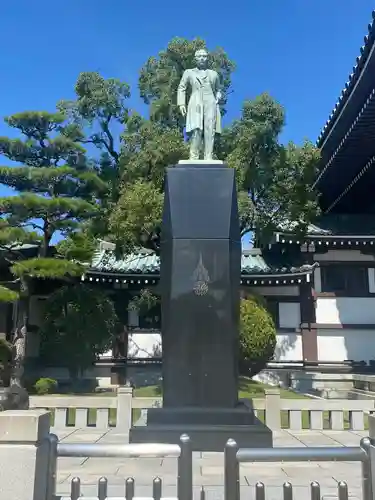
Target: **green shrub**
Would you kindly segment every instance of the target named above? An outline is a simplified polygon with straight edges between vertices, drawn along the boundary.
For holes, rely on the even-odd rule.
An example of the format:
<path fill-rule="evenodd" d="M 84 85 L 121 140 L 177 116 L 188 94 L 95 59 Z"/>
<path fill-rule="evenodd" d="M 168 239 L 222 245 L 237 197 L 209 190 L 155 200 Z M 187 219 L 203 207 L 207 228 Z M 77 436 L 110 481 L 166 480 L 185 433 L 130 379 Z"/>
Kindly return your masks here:
<path fill-rule="evenodd" d="M 251 377 L 260 372 L 266 365 L 266 364 L 273 356 L 276 344 L 276 330 L 274 322 L 270 314 L 262 300 L 256 297 L 251 297 L 241 300 L 240 309 L 240 372 Z"/>
<path fill-rule="evenodd" d="M 34 388 L 35 386 L 35 392 L 39 395 L 51 394 L 56 392 L 58 387 L 58 384 L 56 380 L 51 378 L 41 378 L 35 383 Z"/>
<path fill-rule="evenodd" d="M 75 383 L 84 370 L 90 368 L 97 360 L 99 356 L 110 349 L 116 336 L 123 328 L 116 314 L 114 304 L 108 294 L 99 289 L 95 289 L 84 284 L 77 283 L 60 287 L 47 299 L 44 320 L 39 330 L 41 339 L 40 348 L 40 356 L 42 361 L 51 365 L 66 367 L 69 371 L 71 379 Z"/>

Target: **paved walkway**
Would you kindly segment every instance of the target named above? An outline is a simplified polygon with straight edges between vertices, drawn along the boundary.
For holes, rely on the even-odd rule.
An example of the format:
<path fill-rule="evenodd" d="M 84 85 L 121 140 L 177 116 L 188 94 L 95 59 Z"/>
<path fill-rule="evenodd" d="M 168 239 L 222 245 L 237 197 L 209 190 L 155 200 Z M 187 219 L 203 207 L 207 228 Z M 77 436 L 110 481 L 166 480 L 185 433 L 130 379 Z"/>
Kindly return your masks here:
<path fill-rule="evenodd" d="M 82 495 L 96 497 L 98 479 L 103 476 L 107 477 L 109 486 L 108 491 L 109 496 L 124 496 L 124 482 L 127 477 L 135 477 L 136 496 L 151 496 L 151 488 L 152 478 L 158 476 L 163 479 L 163 497 L 172 497 L 176 495 L 176 484 L 177 462 L 174 458 L 111 459 L 95 458 L 86 459 L 74 458 L 58 458 L 57 494 L 65 496 L 69 495 L 71 478 L 80 476 Z M 282 484 L 287 481 L 292 482 L 295 499 L 309 500 L 309 482 L 316 481 L 320 482 L 323 499 L 330 500 L 337 498 L 337 482 L 345 480 L 348 484 L 350 498 L 361 499 L 361 465 L 355 462 L 280 463 L 251 463 L 241 466 L 240 482 L 242 499 L 254 499 L 254 484 L 260 480 L 266 485 L 266 500 L 282 500 Z M 364 431 L 296 431 L 283 430 L 274 433 L 274 447 L 343 446 L 358 446 L 361 438 L 368 434 Z M 223 453 L 194 453 L 193 467 L 195 496 L 197 499 L 201 486 L 205 487 L 207 500 L 218 500 L 223 498 Z M 113 430 L 103 433 L 95 430 L 90 431 L 56 432 L 63 442 L 96 442 L 109 443 L 128 442 L 128 435 L 118 434 Z"/>

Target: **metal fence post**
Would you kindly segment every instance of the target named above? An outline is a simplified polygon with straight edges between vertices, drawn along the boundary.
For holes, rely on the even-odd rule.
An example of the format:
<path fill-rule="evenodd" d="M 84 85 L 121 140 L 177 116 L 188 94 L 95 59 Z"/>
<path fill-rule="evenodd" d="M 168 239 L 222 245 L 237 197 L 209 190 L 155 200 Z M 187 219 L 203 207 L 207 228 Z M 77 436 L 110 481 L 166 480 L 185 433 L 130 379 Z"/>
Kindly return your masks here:
<path fill-rule="evenodd" d="M 375 500 L 374 490 L 375 482 L 375 416 L 370 414 L 368 418 L 369 426 L 369 440 L 364 442 L 361 447 L 365 446 L 365 450 L 368 457 L 368 464 L 367 471 L 365 467 L 363 483 L 367 475 L 368 479 L 368 487 L 366 487 L 366 491 L 369 500 Z"/>
<path fill-rule="evenodd" d="M 264 483 L 260 482 L 257 482 L 255 486 L 255 500 L 265 500 L 265 488 Z M 320 498 L 318 499 L 320 500 Z"/>
<path fill-rule="evenodd" d="M 161 500 L 162 496 L 162 482 L 161 478 L 157 477 L 158 478 L 154 478 L 153 483 L 152 492 L 153 490 L 153 500 Z"/>
<path fill-rule="evenodd" d="M 362 466 L 362 486 L 363 496 L 364 500 L 372 500 L 372 486 L 370 464 L 370 449 L 371 443 L 370 438 L 366 437 L 366 438 L 361 439 L 360 446 L 366 455 L 366 459 L 362 461 L 361 468 Z"/>
<path fill-rule="evenodd" d="M 177 495 L 179 500 L 192 500 L 193 496 L 193 488 L 192 465 L 192 448 L 191 441 L 188 435 L 184 434 L 180 438 L 180 445 L 181 451 L 180 455 L 178 459 L 178 488 Z"/>
<path fill-rule="evenodd" d="M 57 464 L 57 453 L 58 437 L 54 434 L 50 434 L 48 438 L 49 442 L 48 472 L 47 470 L 48 477 L 47 480 L 47 500 L 53 500 L 56 493 L 56 486 Z"/>
<path fill-rule="evenodd" d="M 321 500 L 321 495 L 319 482 L 313 481 L 310 485 L 310 492 L 311 492 L 310 496 L 311 500 Z"/>
<path fill-rule="evenodd" d="M 74 477 L 71 482 L 71 490 L 70 497 L 71 495 L 71 500 L 78 500 L 81 495 L 81 485 L 80 478 L 76 477 Z"/>
<path fill-rule="evenodd" d="M 293 487 L 291 483 L 289 482 L 285 482 L 283 485 L 283 500 L 293 500 Z"/>
<path fill-rule="evenodd" d="M 224 500 L 239 500 L 240 496 L 239 483 L 239 464 L 237 458 L 238 445 L 233 439 L 229 439 L 226 444 L 224 454 Z"/>
<path fill-rule="evenodd" d="M 101 477 L 98 482 L 98 500 L 106 500 L 106 499 L 108 495 L 108 483 L 107 478 L 103 477 Z"/>
<path fill-rule="evenodd" d="M 133 500 L 133 499 L 135 495 L 135 485 L 134 478 L 127 478 L 125 484 L 125 494 L 126 500 Z"/>

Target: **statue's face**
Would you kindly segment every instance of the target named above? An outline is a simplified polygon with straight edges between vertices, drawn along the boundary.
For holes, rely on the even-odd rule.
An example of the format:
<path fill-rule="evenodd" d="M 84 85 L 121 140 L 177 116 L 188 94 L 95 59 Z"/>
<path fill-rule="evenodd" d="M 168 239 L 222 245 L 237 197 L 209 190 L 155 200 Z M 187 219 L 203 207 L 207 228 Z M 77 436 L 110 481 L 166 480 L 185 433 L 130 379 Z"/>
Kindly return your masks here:
<path fill-rule="evenodd" d="M 206 50 L 202 49 L 195 52 L 195 60 L 198 68 L 202 69 L 207 67 L 208 58 L 208 54 Z"/>

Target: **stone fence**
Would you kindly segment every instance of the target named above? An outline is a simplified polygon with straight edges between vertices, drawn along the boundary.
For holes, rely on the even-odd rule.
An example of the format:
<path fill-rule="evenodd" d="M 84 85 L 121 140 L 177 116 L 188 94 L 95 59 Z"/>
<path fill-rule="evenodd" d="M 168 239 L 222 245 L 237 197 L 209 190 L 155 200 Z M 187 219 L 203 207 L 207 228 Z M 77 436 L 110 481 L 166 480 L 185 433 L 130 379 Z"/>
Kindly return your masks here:
<path fill-rule="evenodd" d="M 162 399 L 154 397 L 133 397 L 133 388 L 121 387 L 113 395 L 73 396 L 51 395 L 30 397 L 30 408 L 47 410 L 52 413 L 52 426 L 57 430 L 70 429 L 95 428 L 104 430 L 114 428 L 120 432 L 127 433 L 133 422 L 138 419 L 142 411 L 162 405 Z M 252 399 L 252 406 L 257 417 L 273 430 L 284 428 L 295 430 L 305 429 L 318 430 L 324 429 L 341 430 L 364 430 L 368 428 L 368 415 L 375 412 L 375 400 L 348 400 L 298 399 L 285 399 L 280 397 L 280 391 L 276 389 L 267 389 L 264 398 Z"/>

